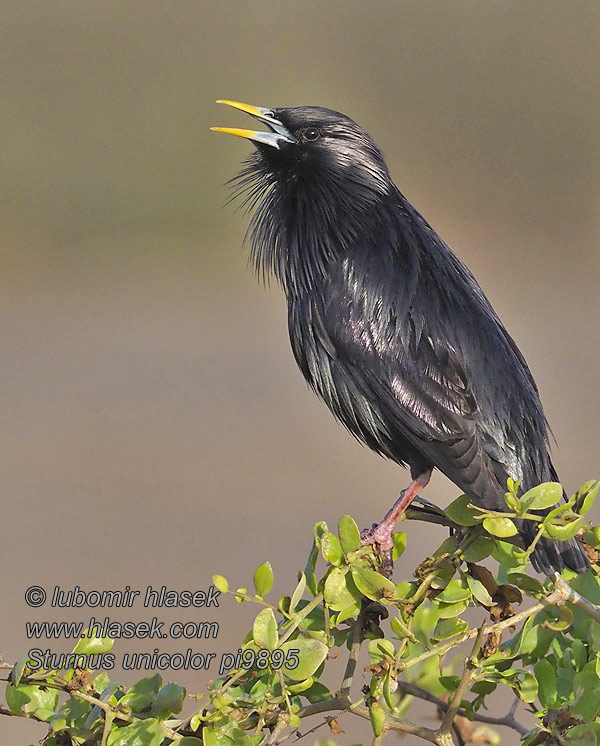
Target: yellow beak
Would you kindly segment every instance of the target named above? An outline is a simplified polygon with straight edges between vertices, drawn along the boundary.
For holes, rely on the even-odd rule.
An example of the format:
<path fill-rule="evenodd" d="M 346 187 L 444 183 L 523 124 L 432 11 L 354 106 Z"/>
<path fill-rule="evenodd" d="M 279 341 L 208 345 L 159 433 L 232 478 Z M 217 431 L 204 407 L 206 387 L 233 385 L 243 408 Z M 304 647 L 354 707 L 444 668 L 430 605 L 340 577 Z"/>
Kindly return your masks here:
<path fill-rule="evenodd" d="M 265 124 L 270 128 L 271 132 L 255 131 L 246 129 L 217 127 L 210 127 L 212 131 L 220 132 L 237 136 L 280 149 L 281 144 L 285 142 L 290 143 L 296 143 L 297 141 L 281 121 L 274 116 L 271 109 L 266 108 L 229 100 L 218 100 L 217 103 L 225 104 L 249 114 Z"/>

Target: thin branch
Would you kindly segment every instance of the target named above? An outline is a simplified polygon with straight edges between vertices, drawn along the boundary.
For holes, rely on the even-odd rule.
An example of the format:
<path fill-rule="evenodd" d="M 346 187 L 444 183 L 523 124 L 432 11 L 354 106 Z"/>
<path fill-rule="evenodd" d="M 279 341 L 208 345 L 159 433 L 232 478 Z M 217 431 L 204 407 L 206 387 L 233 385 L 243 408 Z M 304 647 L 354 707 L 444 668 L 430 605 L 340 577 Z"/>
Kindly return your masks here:
<path fill-rule="evenodd" d="M 333 710 L 344 711 L 350 711 L 355 714 L 364 719 L 369 719 L 369 713 L 368 709 L 357 704 L 351 704 L 347 698 L 335 697 L 329 700 L 308 705 L 300 709 L 296 714 L 301 718 L 303 718 Z M 436 735 L 437 731 L 419 726 L 409 721 L 387 715 L 384 724 L 384 731 L 394 730 L 414 735 L 436 745 Z"/>
<path fill-rule="evenodd" d="M 7 708 L 0 706 L 0 715 L 4 715 L 14 717 L 24 717 L 19 713 L 15 713 L 11 710 Z M 28 713 L 27 716 L 28 719 L 38 721 L 36 722 L 45 723 L 47 726 L 47 722 L 33 713 Z"/>
<path fill-rule="evenodd" d="M 564 599 L 561 594 L 555 589 L 548 597 L 534 605 L 505 620 L 485 627 L 484 632 L 485 635 L 495 632 L 499 632 L 505 629 L 516 625 L 533 615 L 543 610 L 546 606 L 551 605 L 564 603 Z M 433 655 L 442 655 L 467 640 L 475 638 L 478 635 L 479 629 L 467 629 L 461 634 L 447 642 L 430 649 L 420 654 L 401 664 L 398 671 L 403 671 L 427 659 Z"/>
<path fill-rule="evenodd" d="M 323 593 L 319 592 L 312 601 L 307 604 L 302 610 L 294 614 L 291 619 L 292 623 L 289 627 L 283 629 L 283 633 L 280 637 L 278 643 L 280 645 L 284 643 L 293 633 L 297 629 L 301 623 L 311 612 L 315 608 L 321 604 L 323 600 Z"/>
<path fill-rule="evenodd" d="M 529 729 L 514 719 L 514 715 L 520 699 L 516 698 L 508 713 L 502 717 L 497 717 L 489 716 L 479 712 L 467 713 L 463 710 L 459 709 L 457 714 L 463 716 L 471 718 L 476 721 L 491 725 L 504 726 L 513 729 L 523 736 Z M 398 681 L 398 690 L 432 704 L 444 711 L 448 709 L 449 703 L 426 690 L 410 682 Z"/>
<path fill-rule="evenodd" d="M 555 573 L 554 579 L 555 589 L 561 593 L 565 600 L 571 603 L 596 621 L 600 623 L 600 608 L 579 594 L 567 583 L 563 579 L 558 573 Z"/>
<path fill-rule="evenodd" d="M 458 528 L 458 524 L 455 523 L 443 514 L 432 511 L 425 508 L 421 508 L 413 505 L 407 509 L 403 515 L 405 516 L 405 520 L 415 520 L 445 526 L 449 528 Z"/>
<path fill-rule="evenodd" d="M 363 603 L 359 614 L 353 626 L 351 647 L 342 682 L 339 693 L 341 697 L 349 697 L 351 687 L 362 643 L 362 636 L 363 628 L 368 606 L 366 603 Z"/>
<path fill-rule="evenodd" d="M 290 722 L 289 713 L 281 713 L 278 717 L 274 728 L 270 735 L 267 738 L 264 743 L 264 746 L 272 746 L 277 743 L 281 743 L 278 740 L 279 736 L 284 729 L 289 726 Z"/>
<path fill-rule="evenodd" d="M 478 630 L 477 636 L 470 655 L 465 661 L 463 673 L 446 712 L 438 731 L 439 743 L 452 743 L 450 733 L 452 729 L 455 718 L 460 708 L 460 705 L 478 668 L 478 658 L 482 644 L 485 632 L 485 623 Z"/>
<path fill-rule="evenodd" d="M 309 730 L 304 733 L 300 733 L 299 731 L 296 731 L 297 738 L 294 739 L 294 743 L 299 740 L 315 732 L 319 729 L 326 725 L 330 725 L 332 721 L 336 720 L 336 717 L 332 716 L 327 716 L 323 721 L 319 723 Z M 293 733 L 291 733 L 283 739 L 282 739 L 277 743 L 279 744 L 286 740 Z"/>
<path fill-rule="evenodd" d="M 116 719 L 129 723 L 139 722 L 141 719 L 130 714 L 120 711 L 108 703 L 101 700 L 78 689 L 69 690 L 66 685 L 67 682 L 62 683 L 61 680 L 48 681 L 35 679 L 35 686 L 54 689 L 68 693 L 70 696 L 75 697 L 101 709 L 105 715 L 106 721 Z M 180 735 L 170 728 L 163 722 L 161 726 L 165 736 L 173 740 L 180 738 Z M 13 716 L 16 714 L 5 708 L 0 708 L 0 714 Z M 108 735 L 108 729 L 105 724 L 102 741 L 105 744 L 105 739 Z M 34 714 L 27 714 L 30 719 L 40 720 Z M 23 677 L 22 683 L 27 683 L 27 677 Z"/>

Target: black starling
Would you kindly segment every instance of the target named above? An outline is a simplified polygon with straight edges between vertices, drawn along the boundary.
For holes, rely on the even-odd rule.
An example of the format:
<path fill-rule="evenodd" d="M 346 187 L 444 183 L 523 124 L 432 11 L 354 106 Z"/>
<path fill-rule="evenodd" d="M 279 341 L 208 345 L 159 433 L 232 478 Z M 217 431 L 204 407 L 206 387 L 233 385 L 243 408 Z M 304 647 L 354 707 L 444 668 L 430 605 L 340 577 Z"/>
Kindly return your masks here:
<path fill-rule="evenodd" d="M 558 479 L 548 452 L 548 427 L 535 382 L 523 357 L 471 273 L 393 183 L 381 150 L 353 120 L 338 112 L 318 107 L 262 108 L 231 101 L 221 101 L 255 117 L 269 128 L 268 132 L 226 128 L 213 129 L 251 139 L 257 148 L 237 178 L 237 191 L 254 212 L 248 233 L 252 257 L 260 273 L 273 272 L 287 296 L 289 333 L 294 356 L 306 380 L 353 435 L 376 452 L 410 468 L 412 482 L 383 521 L 371 531 L 368 538 L 389 549 L 392 525 L 437 468 L 476 503 L 491 509 L 503 510 L 507 479 L 521 480 L 522 489 Z M 589 565 L 578 539 L 560 543 L 542 538 L 531 557 L 535 568 L 548 574 L 567 566 L 580 573 Z M 526 544 L 533 539 L 532 523 L 519 525 Z"/>

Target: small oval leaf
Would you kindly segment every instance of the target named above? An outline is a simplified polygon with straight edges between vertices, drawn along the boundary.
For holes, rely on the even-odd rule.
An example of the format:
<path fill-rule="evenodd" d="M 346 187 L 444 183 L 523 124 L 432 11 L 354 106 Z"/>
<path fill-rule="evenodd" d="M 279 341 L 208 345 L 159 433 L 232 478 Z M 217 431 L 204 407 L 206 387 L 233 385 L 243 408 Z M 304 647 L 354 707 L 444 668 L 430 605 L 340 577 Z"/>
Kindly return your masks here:
<path fill-rule="evenodd" d="M 578 532 L 582 525 L 584 520 L 581 515 L 573 520 L 567 522 L 561 525 L 560 523 L 553 523 L 550 521 L 543 523 L 543 535 L 553 539 L 565 541 L 572 539 Z"/>
<path fill-rule="evenodd" d="M 494 549 L 495 543 L 491 537 L 482 536 L 473 541 L 462 553 L 462 558 L 468 563 L 478 562 L 484 559 L 490 555 Z"/>
<path fill-rule="evenodd" d="M 456 579 L 449 582 L 442 592 L 435 597 L 437 601 L 445 603 L 455 603 L 459 601 L 467 600 L 471 597 L 472 593 L 468 587 L 464 586 L 461 580 Z"/>
<path fill-rule="evenodd" d="M 254 573 L 253 580 L 257 595 L 263 597 L 269 593 L 273 586 L 274 576 L 270 562 L 266 561 L 258 567 Z"/>
<path fill-rule="evenodd" d="M 343 554 L 340 540 L 335 535 L 330 532 L 326 532 L 321 539 L 321 549 L 324 559 L 331 564 L 339 567 L 343 561 Z"/>
<path fill-rule="evenodd" d="M 467 583 L 473 595 L 483 606 L 488 608 L 493 605 L 493 600 L 491 595 L 481 581 L 467 575 Z"/>
<path fill-rule="evenodd" d="M 365 596 L 373 600 L 379 601 L 383 598 L 393 598 L 396 592 L 396 587 L 392 582 L 376 571 L 366 567 L 351 566 L 352 578 L 359 591 Z"/>
<path fill-rule="evenodd" d="M 560 483 L 556 482 L 545 482 L 534 487 L 523 494 L 519 500 L 519 507 L 524 512 L 527 510 L 544 510 L 554 506 L 563 498 L 563 489 Z"/>
<path fill-rule="evenodd" d="M 539 686 L 538 695 L 540 702 L 544 708 L 555 708 L 557 702 L 556 673 L 554 666 L 546 659 L 544 658 L 537 661 L 534 666 L 534 670 Z"/>
<path fill-rule="evenodd" d="M 338 531 L 341 547 L 345 555 L 360 548 L 360 533 L 357 525 L 353 518 L 348 514 L 344 514 L 340 519 L 338 525 Z"/>
<path fill-rule="evenodd" d="M 264 608 L 257 616 L 254 621 L 253 628 L 253 640 L 259 648 L 273 650 L 276 648 L 278 640 L 277 625 L 274 614 L 271 608 Z"/>
<path fill-rule="evenodd" d="M 303 681 L 313 675 L 319 667 L 327 655 L 328 649 L 326 645 L 318 640 L 307 638 L 298 638 L 284 643 L 279 647 L 286 653 L 285 663 L 282 667 L 281 670 L 286 677 L 295 681 Z"/>
<path fill-rule="evenodd" d="M 483 520 L 483 528 L 490 534 L 502 538 L 510 537 L 518 533 L 517 529 L 514 523 L 510 518 L 504 517 L 488 517 Z"/>
<path fill-rule="evenodd" d="M 290 600 L 289 613 L 292 614 L 295 610 L 298 603 L 301 599 L 307 586 L 305 573 L 301 572 L 299 580 Z"/>
<path fill-rule="evenodd" d="M 404 553 L 407 543 L 407 536 L 406 532 L 397 531 L 392 536 L 393 545 L 392 554 L 392 559 L 394 562 Z"/>
<path fill-rule="evenodd" d="M 335 604 L 340 601 L 346 589 L 346 573 L 340 568 L 334 567 L 329 573 L 326 578 L 323 591 L 324 595 L 324 599 L 327 605 Z"/>
<path fill-rule="evenodd" d="M 462 526 L 473 526 L 479 523 L 480 512 L 469 506 L 472 502 L 471 498 L 466 495 L 461 495 L 450 504 L 445 510 L 446 515 L 455 523 Z"/>
<path fill-rule="evenodd" d="M 220 591 L 224 593 L 227 593 L 229 589 L 228 582 L 225 577 L 221 575 L 215 574 L 212 579 L 215 587 Z"/>

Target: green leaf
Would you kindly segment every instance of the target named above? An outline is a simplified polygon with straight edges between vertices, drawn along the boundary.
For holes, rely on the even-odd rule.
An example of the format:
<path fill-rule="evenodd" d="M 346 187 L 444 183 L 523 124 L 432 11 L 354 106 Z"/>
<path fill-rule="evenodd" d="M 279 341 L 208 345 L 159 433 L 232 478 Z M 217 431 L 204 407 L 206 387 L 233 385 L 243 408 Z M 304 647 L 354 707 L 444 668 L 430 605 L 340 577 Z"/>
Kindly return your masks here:
<path fill-rule="evenodd" d="M 508 508 L 512 511 L 518 512 L 520 506 L 519 499 L 514 493 L 509 491 L 505 493 L 505 502 Z"/>
<path fill-rule="evenodd" d="M 313 596 L 317 594 L 317 582 L 315 572 L 316 565 L 319 554 L 320 539 L 324 532 L 328 530 L 327 525 L 323 520 L 314 525 L 313 536 L 313 541 L 312 545 L 304 572 L 308 589 L 313 595 Z"/>
<path fill-rule="evenodd" d="M 15 663 L 12 670 L 9 675 L 10 681 L 16 687 L 20 682 L 26 667 L 27 667 L 29 660 L 28 656 L 21 659 Z"/>
<path fill-rule="evenodd" d="M 203 746 L 203 742 L 199 739 L 195 737 L 190 736 L 186 736 L 182 738 L 172 742 L 171 746 Z M 215 587 L 219 588 L 218 587 L 215 583 Z"/>
<path fill-rule="evenodd" d="M 339 566 L 343 563 L 343 554 L 341 545 L 339 540 L 335 535 L 330 532 L 325 532 L 321 540 L 321 549 L 324 559 L 332 565 Z"/>
<path fill-rule="evenodd" d="M 414 636 L 412 632 L 408 627 L 402 620 L 397 617 L 393 617 L 391 620 L 390 625 L 393 632 L 401 639 L 408 637 L 412 641 L 417 642 L 417 640 Z"/>
<path fill-rule="evenodd" d="M 565 743 L 569 746 L 596 746 L 600 741 L 600 723 L 584 723 L 572 727 L 568 729 L 563 737 Z"/>
<path fill-rule="evenodd" d="M 586 543 L 595 548 L 600 548 L 600 526 L 596 526 L 589 529 L 586 529 L 583 534 L 583 539 Z"/>
<path fill-rule="evenodd" d="M 152 709 L 153 713 L 160 719 L 167 719 L 181 711 L 186 694 L 186 689 L 175 682 L 171 682 L 164 685 L 159 691 L 153 704 Z"/>
<path fill-rule="evenodd" d="M 438 641 L 450 638 L 463 632 L 467 629 L 468 625 L 466 621 L 456 618 L 439 619 L 432 634 L 432 639 Z"/>
<path fill-rule="evenodd" d="M 516 658 L 519 653 L 529 630 L 533 623 L 533 617 L 529 617 L 525 622 L 520 630 L 511 638 L 502 643 L 499 651 L 487 657 L 483 664 L 484 668 L 500 664 L 508 660 Z"/>
<path fill-rule="evenodd" d="M 514 523 L 510 518 L 504 517 L 488 517 L 483 520 L 483 526 L 486 531 L 492 535 L 502 538 L 510 537 L 518 533 L 517 529 Z"/>
<path fill-rule="evenodd" d="M 374 702 L 369 708 L 369 717 L 374 735 L 377 737 L 381 735 L 385 722 L 385 711 L 378 703 Z"/>
<path fill-rule="evenodd" d="M 296 684 L 291 684 L 287 686 L 287 690 L 289 693 L 296 694 L 301 693 L 307 690 L 311 687 L 314 682 L 314 680 L 312 676 L 307 679 Z"/>
<path fill-rule="evenodd" d="M 376 665 L 386 658 L 393 659 L 395 658 L 396 652 L 395 648 L 392 642 L 383 638 L 379 639 L 370 640 L 368 646 L 368 650 L 371 665 Z"/>
<path fill-rule="evenodd" d="M 254 621 L 253 628 L 253 640 L 259 648 L 273 650 L 277 647 L 278 639 L 277 624 L 272 608 L 264 608 L 257 616 Z"/>
<path fill-rule="evenodd" d="M 110 680 L 107 673 L 105 671 L 101 671 L 98 675 L 93 678 L 93 682 L 94 690 L 97 692 L 103 693 L 107 688 L 110 684 Z"/>
<path fill-rule="evenodd" d="M 366 567 L 354 565 L 351 568 L 352 578 L 359 591 L 365 596 L 373 600 L 378 601 L 385 597 L 392 598 L 396 592 L 396 587 L 392 582 L 376 571 Z"/>
<path fill-rule="evenodd" d="M 446 676 L 441 676 L 439 680 L 442 685 L 445 689 L 449 691 L 453 691 L 457 688 L 460 681 L 460 677 L 455 675 L 448 675 Z"/>
<path fill-rule="evenodd" d="M 435 597 L 437 601 L 447 603 L 454 603 L 460 601 L 471 599 L 472 592 L 468 587 L 464 586 L 461 580 L 456 579 L 451 581 L 450 581 L 443 591 Z"/>
<path fill-rule="evenodd" d="M 583 669 L 588 662 L 588 653 L 585 644 L 579 639 L 574 639 L 572 644 L 570 650 L 575 666 L 578 671 Z M 596 660 L 600 664 L 600 658 Z"/>
<path fill-rule="evenodd" d="M 384 675 L 383 690 L 383 694 L 386 705 L 392 710 L 396 709 L 397 698 L 394 693 L 396 689 L 396 680 L 393 675 L 392 667 L 390 667 Z"/>
<path fill-rule="evenodd" d="M 202 741 L 205 746 L 235 746 L 234 740 L 225 733 L 222 728 L 205 727 L 202 731 Z"/>
<path fill-rule="evenodd" d="M 560 523 L 554 523 L 550 520 L 545 520 L 542 525 L 544 530 L 542 534 L 552 539 L 556 539 L 565 541 L 573 538 L 578 532 L 582 525 L 584 520 L 582 516 L 579 516 L 561 525 Z"/>
<path fill-rule="evenodd" d="M 556 482 L 546 482 L 533 487 L 522 495 L 519 501 L 520 509 L 523 513 L 529 510 L 538 511 L 547 509 L 556 505 L 563 498 L 563 489 L 560 483 Z"/>
<path fill-rule="evenodd" d="M 479 562 L 489 556 L 494 549 L 495 543 L 493 539 L 489 537 L 479 537 L 472 542 L 462 553 L 462 557 L 464 561 L 471 563 Z"/>
<path fill-rule="evenodd" d="M 287 641 L 279 647 L 286 653 L 286 664 L 280 669 L 286 677 L 295 681 L 302 681 L 308 678 L 314 674 L 326 657 L 328 650 L 327 646 L 318 640 L 314 639 L 297 637 L 296 639 Z M 291 653 L 295 650 L 298 653 Z"/>
<path fill-rule="evenodd" d="M 107 746 L 159 746 L 163 743 L 164 737 L 160 721 L 154 718 L 150 718 L 136 722 L 123 727 L 113 727 L 108 735 Z"/>
<path fill-rule="evenodd" d="M 92 655 L 105 653 L 111 650 L 114 644 L 114 639 L 109 637 L 97 637 L 94 632 L 92 636 L 88 636 L 88 630 L 86 630 L 84 637 L 79 640 L 73 649 L 73 654 L 83 654 L 88 656 Z"/>
<path fill-rule="evenodd" d="M 491 693 L 497 688 L 498 682 L 496 681 L 476 681 L 471 687 L 471 691 L 476 694 L 482 694 L 486 695 Z"/>
<path fill-rule="evenodd" d="M 406 532 L 398 531 L 392 535 L 393 546 L 392 553 L 392 560 L 395 562 L 404 552 L 406 547 L 407 541 L 407 536 Z"/>
<path fill-rule="evenodd" d="M 575 497 L 575 511 L 584 516 L 592 507 L 600 489 L 600 483 L 594 480 L 590 480 L 580 487 Z"/>
<path fill-rule="evenodd" d="M 457 549 L 456 535 L 451 535 L 446 538 L 433 554 L 434 557 L 440 557 L 451 554 Z"/>
<path fill-rule="evenodd" d="M 330 606 L 340 601 L 347 589 L 346 584 L 346 572 L 340 568 L 336 567 L 333 567 L 326 577 L 323 589 L 325 603 Z"/>
<path fill-rule="evenodd" d="M 534 672 L 539 684 L 538 695 L 540 702 L 544 708 L 548 709 L 555 708 L 557 703 L 556 674 L 554 667 L 547 659 L 543 658 L 534 665 Z"/>
<path fill-rule="evenodd" d="M 600 681 L 596 675 L 594 662 L 591 662 L 584 670 L 578 673 L 573 677 L 571 686 L 580 694 L 578 700 L 572 708 L 573 712 L 579 715 L 588 722 L 595 720 L 600 710 Z"/>
<path fill-rule="evenodd" d="M 301 571 L 298 583 L 293 593 L 290 601 L 289 612 L 291 614 L 293 614 L 295 610 L 298 603 L 302 597 L 306 588 L 306 578 L 305 574 Z"/>
<path fill-rule="evenodd" d="M 492 557 L 504 567 L 524 567 L 526 563 L 522 556 L 522 551 L 517 547 L 509 542 L 505 542 L 500 540 L 495 540 L 495 548 L 492 552 Z"/>
<path fill-rule="evenodd" d="M 493 600 L 490 594 L 481 581 L 478 580 L 470 576 L 467 576 L 467 583 L 474 597 L 485 607 L 491 607 L 493 604 Z"/>
<path fill-rule="evenodd" d="M 253 580 L 257 595 L 263 597 L 269 593 L 272 588 L 274 580 L 274 574 L 270 562 L 266 561 L 257 568 L 253 576 Z"/>
<path fill-rule="evenodd" d="M 471 498 L 466 495 L 461 495 L 448 506 L 445 511 L 446 515 L 455 523 L 462 526 L 473 526 L 478 524 L 481 513 L 475 509 L 469 506 L 471 502 Z"/>
<path fill-rule="evenodd" d="M 134 683 L 123 697 L 119 701 L 120 706 L 128 706 L 133 712 L 138 713 L 142 712 L 150 707 L 154 700 L 161 686 L 162 680 L 160 674 L 151 674 Z"/>
<path fill-rule="evenodd" d="M 341 547 L 345 555 L 346 555 L 360 548 L 360 533 L 357 525 L 353 518 L 348 514 L 344 514 L 340 519 L 338 525 L 338 531 Z"/>
<path fill-rule="evenodd" d="M 403 582 L 396 584 L 396 592 L 394 598 L 396 599 L 407 600 L 411 598 L 414 594 L 417 588 L 417 584 L 415 582 L 403 581 Z"/>
<path fill-rule="evenodd" d="M 538 691 L 538 683 L 535 677 L 531 673 L 512 669 L 507 673 L 503 675 L 502 680 L 514 688 L 521 700 L 528 703 L 532 702 L 536 699 Z"/>
<path fill-rule="evenodd" d="M 545 594 L 544 588 L 538 580 L 530 576 L 523 573 L 509 573 L 507 576 L 507 582 L 516 586 L 527 593 L 536 597 Z"/>
<path fill-rule="evenodd" d="M 544 627 L 536 619 L 537 623 L 531 627 L 524 636 L 522 643 L 521 653 L 525 663 L 539 659 L 546 655 L 554 637 L 554 633 L 550 630 Z"/>
<path fill-rule="evenodd" d="M 464 612 L 468 605 L 468 601 L 466 598 L 465 600 L 453 603 L 438 603 L 438 613 L 440 618 L 449 618 L 458 616 Z"/>
<path fill-rule="evenodd" d="M 43 689 L 38 686 L 21 684 L 17 686 L 8 683 L 6 687 L 5 694 L 6 701 L 11 711 L 16 714 L 28 716 L 32 715 L 46 721 L 53 717 L 58 703 L 58 690 L 54 689 Z"/>
<path fill-rule="evenodd" d="M 224 593 L 227 593 L 229 589 L 228 582 L 225 577 L 221 575 L 216 574 L 212 576 L 212 581 L 215 587 L 220 591 Z"/>
<path fill-rule="evenodd" d="M 325 685 L 318 681 L 315 681 L 309 689 L 303 692 L 303 696 L 312 704 L 326 701 L 332 698 L 332 693 Z"/>

